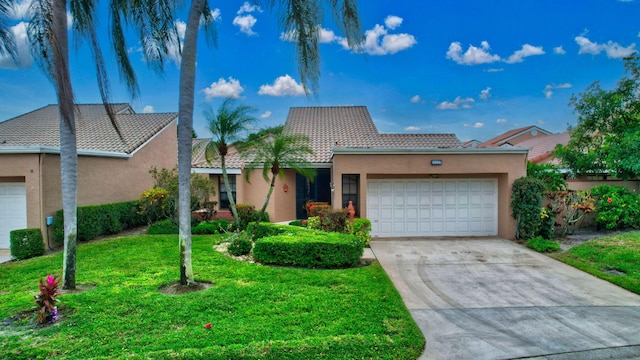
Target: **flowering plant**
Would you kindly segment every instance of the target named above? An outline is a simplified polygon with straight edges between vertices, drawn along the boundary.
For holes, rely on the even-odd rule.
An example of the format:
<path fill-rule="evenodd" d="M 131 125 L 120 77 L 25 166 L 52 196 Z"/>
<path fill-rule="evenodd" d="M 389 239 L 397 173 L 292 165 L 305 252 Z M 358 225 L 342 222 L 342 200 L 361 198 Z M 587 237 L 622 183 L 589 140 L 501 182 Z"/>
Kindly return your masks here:
<path fill-rule="evenodd" d="M 39 324 L 52 323 L 58 319 L 58 310 L 56 304 L 59 300 L 57 298 L 58 294 L 58 287 L 60 279 L 52 275 L 48 275 L 45 279 L 41 279 L 39 283 L 39 293 L 35 295 L 36 308 L 37 312 L 36 319 Z"/>

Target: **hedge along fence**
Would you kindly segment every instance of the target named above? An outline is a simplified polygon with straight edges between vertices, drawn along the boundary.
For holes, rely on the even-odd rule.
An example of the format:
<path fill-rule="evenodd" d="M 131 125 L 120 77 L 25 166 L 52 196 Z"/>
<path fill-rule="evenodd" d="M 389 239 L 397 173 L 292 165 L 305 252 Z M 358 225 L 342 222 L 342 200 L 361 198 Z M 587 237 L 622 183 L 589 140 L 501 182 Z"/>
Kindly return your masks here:
<path fill-rule="evenodd" d="M 146 225 L 146 217 L 140 212 L 139 201 L 135 200 L 134 201 L 106 204 L 102 205 L 78 207 L 77 214 L 78 241 L 87 241 L 102 235 L 115 234 L 130 228 Z M 54 242 L 59 245 L 64 241 L 64 219 L 62 210 L 58 210 L 54 217 L 54 223 L 52 224 L 53 238 Z"/>
<path fill-rule="evenodd" d="M 10 246 L 11 256 L 19 260 L 21 260 L 45 254 L 45 247 L 41 230 L 38 228 L 31 228 L 29 229 L 23 229 L 10 231 Z"/>
<path fill-rule="evenodd" d="M 259 262 L 265 264 L 311 268 L 348 268 L 358 264 L 363 253 L 363 242 L 353 235 L 337 233 L 325 233 L 308 231 L 304 236 L 296 235 L 280 235 L 262 238 L 256 241 L 253 251 L 254 259 Z"/>

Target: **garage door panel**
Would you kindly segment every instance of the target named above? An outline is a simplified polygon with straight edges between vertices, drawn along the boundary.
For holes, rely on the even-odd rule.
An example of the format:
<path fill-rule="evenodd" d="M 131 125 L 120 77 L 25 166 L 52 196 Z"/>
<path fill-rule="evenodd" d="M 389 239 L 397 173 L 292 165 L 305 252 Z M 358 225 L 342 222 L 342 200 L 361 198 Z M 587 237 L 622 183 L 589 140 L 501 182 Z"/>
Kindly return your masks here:
<path fill-rule="evenodd" d="M 23 229 L 27 227 L 27 218 L 26 189 L 24 183 L 0 183 L 0 249 L 9 249 L 10 245 L 10 231 L 18 229 Z"/>
<path fill-rule="evenodd" d="M 385 179 L 385 180 L 368 180 L 367 212 L 372 223 L 373 236 L 391 237 L 396 236 L 482 236 L 497 235 L 497 179 Z M 380 192 L 372 191 L 379 188 Z"/>

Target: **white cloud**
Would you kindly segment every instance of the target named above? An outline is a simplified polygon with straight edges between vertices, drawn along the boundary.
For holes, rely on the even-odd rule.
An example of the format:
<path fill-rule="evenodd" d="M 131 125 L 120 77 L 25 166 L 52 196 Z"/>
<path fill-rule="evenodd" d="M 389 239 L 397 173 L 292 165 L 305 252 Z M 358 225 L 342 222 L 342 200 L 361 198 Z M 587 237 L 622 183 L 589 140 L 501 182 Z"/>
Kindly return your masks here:
<path fill-rule="evenodd" d="M 262 10 L 258 5 L 252 5 L 248 3 L 250 2 L 245 1 L 244 3 L 237 12 L 238 15 L 245 14 L 243 13 L 260 12 L 261 14 Z"/>
<path fill-rule="evenodd" d="M 334 42 L 342 44 L 343 41 L 346 45 L 346 39 L 336 35 L 333 30 L 328 29 L 318 26 L 319 37 L 318 40 L 319 43 L 332 43 Z M 296 30 L 291 30 L 287 32 L 282 32 L 280 35 L 280 40 L 291 42 L 296 42 L 298 34 Z"/>
<path fill-rule="evenodd" d="M 415 132 L 416 131 L 420 131 L 420 128 L 415 126 L 409 126 L 403 129 L 406 131 L 411 131 Z"/>
<path fill-rule="evenodd" d="M 542 47 L 538 47 L 528 44 L 524 44 L 521 49 L 514 52 L 506 61 L 508 64 L 518 63 L 522 62 L 524 58 L 532 56 L 541 55 L 545 54 L 545 53 Z"/>
<path fill-rule="evenodd" d="M 507 123 L 507 119 L 503 118 L 500 118 L 496 120 L 496 123 L 501 124 L 505 124 Z"/>
<path fill-rule="evenodd" d="M 264 113 L 260 115 L 261 120 L 262 119 L 265 119 L 271 117 L 272 113 L 271 111 L 265 111 Z"/>
<path fill-rule="evenodd" d="M 483 100 L 487 100 L 490 96 L 491 98 L 491 87 L 487 87 L 486 89 L 480 91 L 479 98 Z"/>
<path fill-rule="evenodd" d="M 482 128 L 484 127 L 484 123 L 480 122 L 476 122 L 475 124 L 463 124 L 463 127 L 469 127 L 478 128 Z"/>
<path fill-rule="evenodd" d="M 214 98 L 239 98 L 244 89 L 241 85 L 239 81 L 229 76 L 229 81 L 227 81 L 223 78 L 219 78 L 218 81 L 214 82 L 208 87 L 203 90 L 205 94 L 205 100 L 210 101 Z"/>
<path fill-rule="evenodd" d="M 27 37 L 27 30 L 28 22 L 21 22 L 16 25 L 9 28 L 9 29 L 13 34 L 17 49 L 17 62 L 9 56 L 0 56 L 0 68 L 7 68 L 12 69 L 29 67 L 32 63 L 32 59 L 30 51 L 29 44 Z"/>
<path fill-rule="evenodd" d="M 550 84 L 546 85 L 543 91 L 542 91 L 545 95 L 547 99 L 551 99 L 553 95 L 553 91 L 551 90 L 558 89 L 564 89 L 571 88 L 573 84 L 567 83 L 563 83 L 559 84 Z"/>
<path fill-rule="evenodd" d="M 277 96 L 298 96 L 305 95 L 305 91 L 302 85 L 298 84 L 292 77 L 287 74 L 279 77 L 274 81 L 273 85 L 261 85 L 258 94 L 262 95 Z"/>
<path fill-rule="evenodd" d="M 484 70 L 485 72 L 492 73 L 502 72 L 505 70 L 502 68 L 492 68 Z"/>
<path fill-rule="evenodd" d="M 414 103 L 418 103 L 423 102 L 423 101 L 419 95 L 417 95 L 413 96 L 410 100 L 410 102 Z"/>
<path fill-rule="evenodd" d="M 544 125 L 545 123 L 545 121 L 541 119 L 536 121 L 538 122 L 537 123 L 540 125 Z"/>
<path fill-rule="evenodd" d="M 214 8 L 216 9 L 211 10 L 211 16 L 213 20 L 214 21 L 218 21 L 222 19 L 221 14 L 221 10 L 218 8 Z"/>
<path fill-rule="evenodd" d="M 472 107 L 472 103 L 476 101 L 472 98 L 468 98 L 470 97 L 464 98 L 459 96 L 454 99 L 454 102 L 444 101 L 436 106 L 436 109 L 441 110 L 457 110 L 461 108 L 468 109 Z"/>
<path fill-rule="evenodd" d="M 258 34 L 253 31 L 252 27 L 256 24 L 257 20 L 252 14 L 246 14 L 248 15 L 236 16 L 233 20 L 233 25 L 240 27 L 240 32 L 244 33 L 250 36 Z"/>
<path fill-rule="evenodd" d="M 237 12 L 237 16 L 233 19 L 232 24 L 240 28 L 240 32 L 250 36 L 256 35 L 257 33 L 253 31 L 253 26 L 257 23 L 257 19 L 250 13 L 257 12 L 262 12 L 262 9 L 258 6 L 249 4 L 249 2 L 244 2 L 244 3 Z"/>
<path fill-rule="evenodd" d="M 470 44 L 466 52 L 462 53 L 462 46 L 460 42 L 452 42 L 446 54 L 448 59 L 450 59 L 459 64 L 466 65 L 475 65 L 494 62 L 500 60 L 500 56 L 489 54 L 490 44 L 486 41 L 482 41 L 480 47 L 476 47 Z"/>
<path fill-rule="evenodd" d="M 558 47 L 554 47 L 553 52 L 554 50 L 554 54 L 561 55 L 567 54 L 566 53 L 562 46 L 556 46 Z"/>
<path fill-rule="evenodd" d="M 393 30 L 400 26 L 404 19 L 394 15 L 390 15 L 385 18 L 385 26 L 389 29 Z"/>
<path fill-rule="evenodd" d="M 154 107 L 150 105 L 146 105 L 143 109 L 142 112 L 145 113 L 154 113 L 155 111 Z"/>
<path fill-rule="evenodd" d="M 623 58 L 629 56 L 635 52 L 635 42 L 626 47 L 624 47 L 617 43 L 610 40 L 605 44 L 600 44 L 596 42 L 593 42 L 584 36 L 578 36 L 574 38 L 576 42 L 580 47 L 578 54 L 586 54 L 597 55 L 604 51 L 607 55 L 607 57 L 616 59 Z"/>

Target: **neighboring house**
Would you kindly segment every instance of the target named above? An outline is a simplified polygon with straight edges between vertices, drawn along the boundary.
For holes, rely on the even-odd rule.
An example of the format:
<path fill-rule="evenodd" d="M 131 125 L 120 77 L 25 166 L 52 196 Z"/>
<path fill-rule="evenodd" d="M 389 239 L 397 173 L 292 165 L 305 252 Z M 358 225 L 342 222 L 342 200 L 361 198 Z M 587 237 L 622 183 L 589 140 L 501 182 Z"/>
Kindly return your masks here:
<path fill-rule="evenodd" d="M 543 129 L 536 126 L 529 126 L 512 130 L 511 130 L 493 138 L 478 145 L 478 147 L 487 147 L 510 146 L 520 146 L 520 143 L 529 139 L 551 135 L 551 133 Z"/>
<path fill-rule="evenodd" d="M 372 220 L 372 236 L 383 237 L 443 236 L 497 236 L 514 239 L 516 227 L 510 211 L 511 187 L 514 180 L 525 175 L 527 148 L 518 147 L 465 148 L 454 134 L 380 134 L 375 126 L 365 106 L 342 106 L 338 107 L 313 107 L 291 108 L 285 125 L 289 132 L 308 135 L 314 154 L 308 159 L 319 172 L 313 183 L 289 169 L 283 179 L 278 178 L 268 211 L 273 222 L 291 220 L 304 217 L 304 203 L 309 200 L 329 202 L 335 208 L 345 208 L 350 200 L 356 208 L 357 215 Z M 234 151 L 226 160 L 238 203 L 246 203 L 261 207 L 268 188 L 261 171 L 252 171 L 249 184 L 243 180 L 243 163 Z M 204 160 L 202 146 L 195 146 L 193 171 L 221 179 L 218 161 L 210 165 Z M 198 144 L 207 140 L 194 140 Z"/>
<path fill-rule="evenodd" d="M 141 193 L 155 184 L 148 170 L 153 166 L 160 168 L 174 168 L 177 163 L 177 113 L 162 113 L 136 114 L 128 104 L 111 104 L 124 139 L 118 136 L 102 104 L 77 105 L 76 112 L 78 158 L 78 206 L 95 205 L 138 199 Z M 57 105 L 50 105 L 0 123 L 0 249 L 9 249 L 9 232 L 14 229 L 29 228 L 40 228 L 46 232 L 46 218 L 62 208 L 60 163 L 59 118 Z"/>

